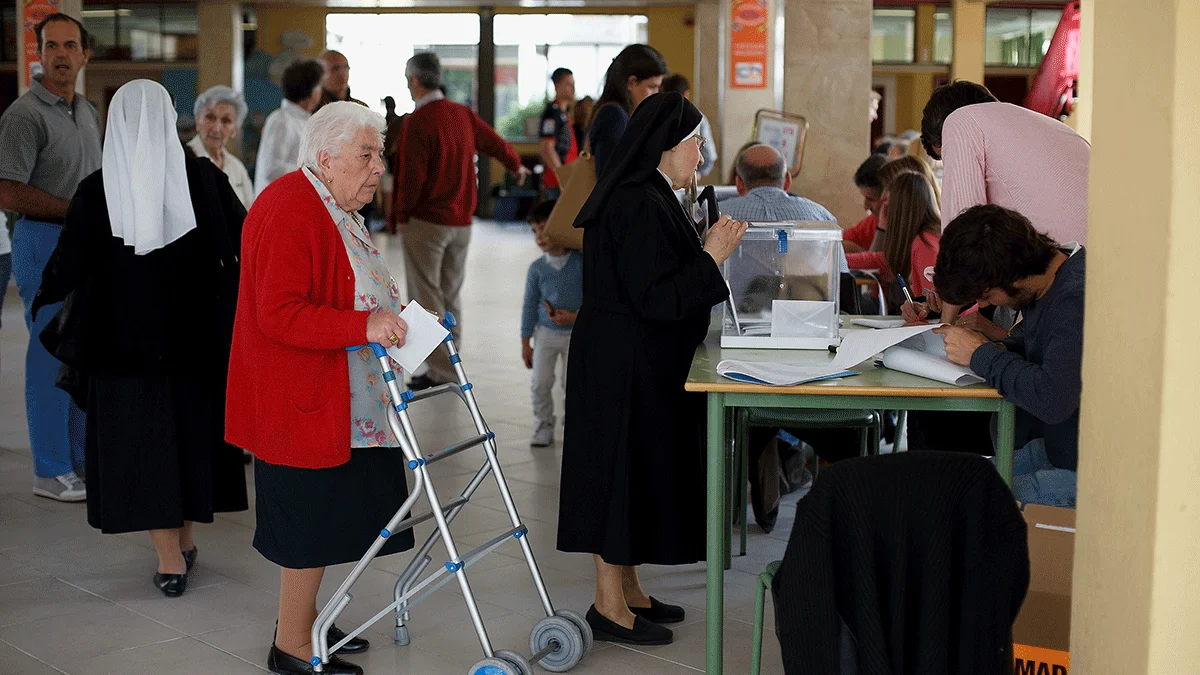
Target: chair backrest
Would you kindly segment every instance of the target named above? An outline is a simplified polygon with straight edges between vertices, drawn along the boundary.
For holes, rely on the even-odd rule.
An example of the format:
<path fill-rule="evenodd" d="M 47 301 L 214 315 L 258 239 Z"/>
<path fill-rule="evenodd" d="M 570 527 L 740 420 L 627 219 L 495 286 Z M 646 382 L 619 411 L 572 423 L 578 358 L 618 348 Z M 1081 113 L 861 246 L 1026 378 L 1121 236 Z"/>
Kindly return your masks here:
<path fill-rule="evenodd" d="M 1012 673 L 1012 627 L 1029 584 L 1029 563 L 1025 523 L 1011 494 L 992 464 L 980 456 L 963 453 L 911 452 L 845 460 L 823 471 L 812 492 L 798 503 L 794 528 L 774 586 L 778 635 L 786 673 L 970 673 L 980 675 Z"/>
<path fill-rule="evenodd" d="M 839 291 L 840 297 L 839 302 L 841 314 L 858 315 L 863 314 L 861 301 L 862 295 L 855 277 L 848 273 L 841 273 Z"/>

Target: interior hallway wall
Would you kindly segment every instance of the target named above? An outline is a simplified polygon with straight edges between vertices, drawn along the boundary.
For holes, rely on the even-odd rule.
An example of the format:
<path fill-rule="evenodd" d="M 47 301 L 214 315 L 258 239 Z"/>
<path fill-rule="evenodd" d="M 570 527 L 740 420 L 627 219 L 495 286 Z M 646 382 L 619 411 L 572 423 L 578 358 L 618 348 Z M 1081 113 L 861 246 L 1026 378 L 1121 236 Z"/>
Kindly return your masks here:
<path fill-rule="evenodd" d="M 808 119 L 809 129 L 802 171 L 792 190 L 830 209 L 843 227 L 852 226 L 863 217 L 862 201 L 852 182 L 853 174 L 866 155 L 870 132 L 868 113 L 872 74 L 870 47 L 872 0 L 793 0 L 786 5 L 785 110 L 803 115 Z"/>

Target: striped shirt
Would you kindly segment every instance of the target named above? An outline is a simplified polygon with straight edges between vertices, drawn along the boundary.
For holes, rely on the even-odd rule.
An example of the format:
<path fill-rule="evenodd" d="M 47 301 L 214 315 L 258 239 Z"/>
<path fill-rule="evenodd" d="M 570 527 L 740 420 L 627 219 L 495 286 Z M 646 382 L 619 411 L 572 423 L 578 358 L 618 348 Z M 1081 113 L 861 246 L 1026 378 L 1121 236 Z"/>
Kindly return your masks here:
<path fill-rule="evenodd" d="M 941 153 L 944 165 L 941 207 L 943 227 L 968 208 L 983 204 L 994 204 L 1022 213 L 1038 229 L 1060 243 L 1074 241 L 1085 244 L 1087 229 L 1087 197 L 1090 144 L 1071 128 L 1047 116 L 1008 103 L 983 103 L 960 108 L 948 116 L 943 124 Z"/>

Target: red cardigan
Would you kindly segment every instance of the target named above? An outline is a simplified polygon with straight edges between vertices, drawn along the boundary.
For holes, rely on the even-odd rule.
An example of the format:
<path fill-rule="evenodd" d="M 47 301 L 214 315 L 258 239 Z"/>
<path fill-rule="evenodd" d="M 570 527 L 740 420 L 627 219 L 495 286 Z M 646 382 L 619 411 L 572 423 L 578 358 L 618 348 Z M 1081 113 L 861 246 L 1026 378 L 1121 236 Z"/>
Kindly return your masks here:
<path fill-rule="evenodd" d="M 509 171 L 516 172 L 521 165 L 520 158 L 511 145 L 502 138 L 470 108 L 446 99 L 440 99 L 428 103 L 406 117 L 396 151 L 393 221 L 405 224 L 411 217 L 442 225 L 469 226 L 477 204 L 476 153 L 498 159 Z"/>
<path fill-rule="evenodd" d="M 354 274 L 342 239 L 318 195 L 303 172 L 298 170 L 277 179 L 256 199 L 246 219 L 243 231 L 239 296 L 230 361 L 226 406 L 226 440 L 271 464 L 308 468 L 329 468 L 350 460 L 350 400 L 348 360 L 344 347 L 365 344 L 368 312 L 354 310 Z"/>

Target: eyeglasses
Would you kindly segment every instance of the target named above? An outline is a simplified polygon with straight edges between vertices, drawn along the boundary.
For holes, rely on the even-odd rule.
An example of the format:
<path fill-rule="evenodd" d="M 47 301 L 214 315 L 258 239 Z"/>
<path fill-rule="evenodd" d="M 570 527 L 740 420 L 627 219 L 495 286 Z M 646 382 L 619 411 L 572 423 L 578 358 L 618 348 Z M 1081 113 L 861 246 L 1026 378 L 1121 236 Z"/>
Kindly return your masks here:
<path fill-rule="evenodd" d="M 697 135 L 696 137 L 698 149 L 702 151 L 706 144 L 706 140 L 703 136 Z"/>

